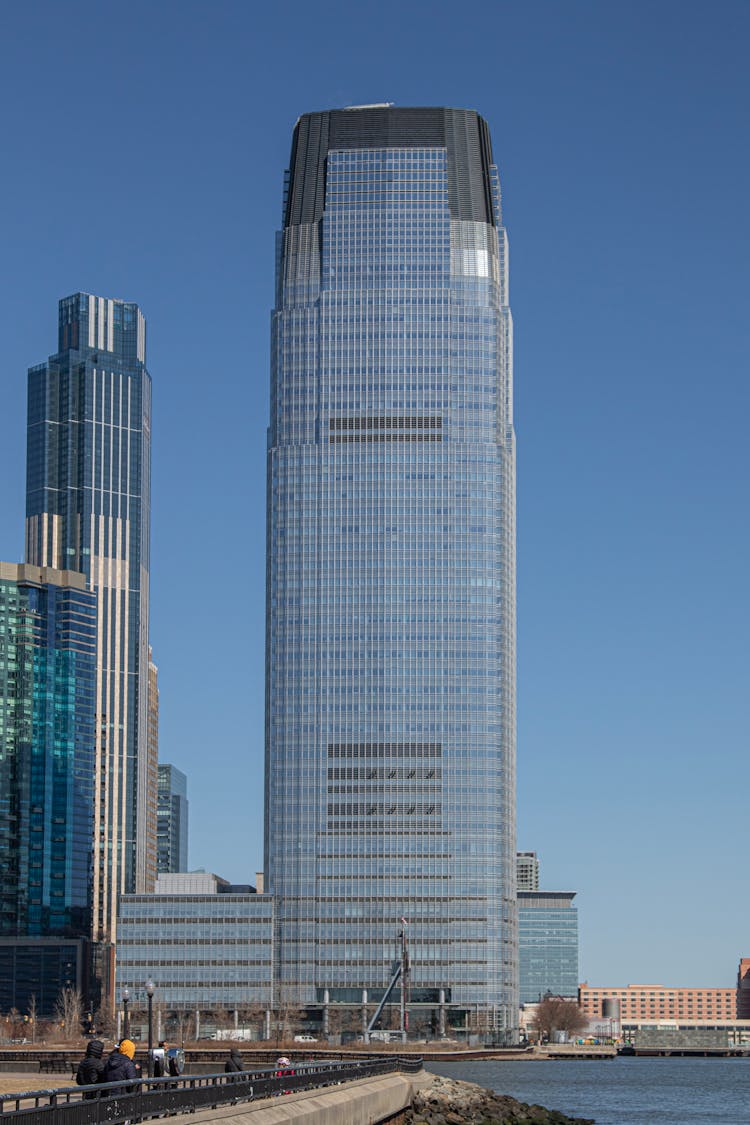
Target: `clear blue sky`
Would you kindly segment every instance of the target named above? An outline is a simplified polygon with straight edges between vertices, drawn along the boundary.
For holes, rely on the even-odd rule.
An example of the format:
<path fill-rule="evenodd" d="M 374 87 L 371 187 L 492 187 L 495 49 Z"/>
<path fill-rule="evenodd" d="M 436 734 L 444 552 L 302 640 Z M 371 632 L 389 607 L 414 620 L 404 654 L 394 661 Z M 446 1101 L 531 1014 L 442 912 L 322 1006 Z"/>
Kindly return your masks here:
<path fill-rule="evenodd" d="M 519 847 L 540 853 L 544 886 L 579 891 L 582 978 L 601 985 L 650 981 L 707 986 L 732 984 L 740 954 L 750 955 L 748 857 L 748 216 L 750 193 L 747 133 L 750 6 L 744 2 L 475 2 L 284 3 L 274 7 L 230 0 L 135 0 L 126 4 L 32 0 L 4 6 L 0 53 L 3 117 L 0 463 L 0 559 L 20 560 L 23 541 L 26 368 L 56 349 L 57 299 L 79 289 L 140 302 L 148 321 L 149 366 L 154 380 L 152 639 L 161 674 L 161 757 L 187 772 L 191 807 L 190 862 L 244 882 L 262 865 L 265 453 L 275 229 L 293 124 L 301 112 L 374 101 L 476 107 L 490 122 L 511 242 L 511 295 L 516 327 L 519 604 Z"/>

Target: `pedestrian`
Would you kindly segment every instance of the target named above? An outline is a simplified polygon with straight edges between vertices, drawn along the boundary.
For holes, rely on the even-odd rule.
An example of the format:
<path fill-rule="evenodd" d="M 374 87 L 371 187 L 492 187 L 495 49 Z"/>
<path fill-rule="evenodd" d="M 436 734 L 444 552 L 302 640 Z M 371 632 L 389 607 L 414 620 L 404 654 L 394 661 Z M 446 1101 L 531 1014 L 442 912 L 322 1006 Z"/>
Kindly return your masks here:
<path fill-rule="evenodd" d="M 138 1075 L 133 1060 L 135 1053 L 135 1045 L 130 1039 L 123 1039 L 120 1043 L 118 1048 L 111 1053 L 105 1064 L 101 1082 L 113 1082 L 128 1079 L 137 1079 Z M 122 1090 L 114 1091 L 116 1094 L 132 1092 L 133 1087 L 124 1086 Z"/>
<path fill-rule="evenodd" d="M 244 1071 L 244 1065 L 237 1047 L 231 1047 L 229 1057 L 225 1064 L 225 1073 L 238 1073 Z"/>
<path fill-rule="evenodd" d="M 153 1077 L 164 1077 L 166 1069 L 166 1041 L 160 1041 L 157 1047 L 152 1050 L 153 1072 Z"/>
<path fill-rule="evenodd" d="M 294 1076 L 295 1071 L 292 1067 L 291 1060 L 285 1056 L 279 1056 L 276 1061 L 276 1068 L 275 1077 L 283 1077 Z M 292 1089 L 285 1089 L 280 1092 L 283 1094 L 290 1094 Z"/>
<path fill-rule="evenodd" d="M 184 1051 L 180 1048 L 170 1048 L 166 1053 L 168 1074 L 173 1077 L 179 1077 L 182 1073 L 184 1069 L 185 1061 Z"/>
<path fill-rule="evenodd" d="M 296 1072 L 291 1068 L 291 1062 L 289 1058 L 285 1056 L 281 1056 L 276 1059 L 277 1077 L 292 1075 Z"/>
<path fill-rule="evenodd" d="M 76 1076 L 76 1084 L 83 1086 L 94 1085 L 102 1081 L 102 1076 L 105 1066 L 103 1055 L 104 1043 L 98 1039 L 91 1039 L 87 1045 L 85 1056 L 78 1065 Z M 85 1099 L 97 1098 L 97 1091 L 89 1091 L 83 1095 Z"/>

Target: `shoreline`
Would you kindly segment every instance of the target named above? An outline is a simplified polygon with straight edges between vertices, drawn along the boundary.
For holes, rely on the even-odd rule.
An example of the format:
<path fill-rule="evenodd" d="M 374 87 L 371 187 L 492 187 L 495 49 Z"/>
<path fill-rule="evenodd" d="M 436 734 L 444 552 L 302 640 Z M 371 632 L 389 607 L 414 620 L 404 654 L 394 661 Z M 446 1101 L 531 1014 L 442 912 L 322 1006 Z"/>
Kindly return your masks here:
<path fill-rule="evenodd" d="M 492 1122 L 496 1125 L 595 1125 L 595 1119 L 569 1116 L 559 1111 L 535 1104 L 525 1103 L 508 1095 L 499 1094 L 478 1084 L 431 1074 L 431 1082 L 422 1084 L 413 1098 L 411 1107 L 405 1111 L 403 1118 L 404 1125 L 458 1125 L 462 1123 Z"/>

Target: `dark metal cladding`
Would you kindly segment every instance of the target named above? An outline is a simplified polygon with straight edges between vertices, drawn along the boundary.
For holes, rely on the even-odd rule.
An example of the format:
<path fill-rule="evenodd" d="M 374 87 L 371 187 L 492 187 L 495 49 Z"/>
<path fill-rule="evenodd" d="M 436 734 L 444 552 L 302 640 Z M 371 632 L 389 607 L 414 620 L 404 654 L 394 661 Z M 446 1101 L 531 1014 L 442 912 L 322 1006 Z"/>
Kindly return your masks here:
<path fill-rule="evenodd" d="M 398 147 L 445 147 L 447 151 L 449 203 L 451 218 L 494 224 L 489 172 L 493 160 L 488 125 L 475 111 L 442 108 L 371 107 L 359 109 L 334 110 L 302 115 L 295 129 L 290 160 L 290 175 L 285 226 L 316 222 L 322 216 L 324 207 L 326 158 L 329 150 Z"/>

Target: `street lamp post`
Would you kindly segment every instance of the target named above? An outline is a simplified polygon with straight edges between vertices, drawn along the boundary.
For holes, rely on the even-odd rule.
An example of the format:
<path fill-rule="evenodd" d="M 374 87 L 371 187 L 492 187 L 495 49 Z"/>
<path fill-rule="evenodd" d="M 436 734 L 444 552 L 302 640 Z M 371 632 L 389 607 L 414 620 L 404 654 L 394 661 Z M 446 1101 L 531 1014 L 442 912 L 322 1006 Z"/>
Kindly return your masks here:
<path fill-rule="evenodd" d="M 127 1039 L 129 1036 L 128 1005 L 130 998 L 130 994 L 128 988 L 123 988 L 122 991 L 121 996 L 123 1008 L 123 1038 Z"/>
<path fill-rule="evenodd" d="M 146 982 L 146 990 L 148 1002 L 148 1077 L 153 1077 L 153 998 L 155 987 L 153 980 L 150 977 Z"/>

